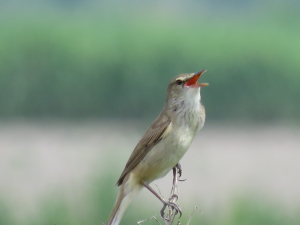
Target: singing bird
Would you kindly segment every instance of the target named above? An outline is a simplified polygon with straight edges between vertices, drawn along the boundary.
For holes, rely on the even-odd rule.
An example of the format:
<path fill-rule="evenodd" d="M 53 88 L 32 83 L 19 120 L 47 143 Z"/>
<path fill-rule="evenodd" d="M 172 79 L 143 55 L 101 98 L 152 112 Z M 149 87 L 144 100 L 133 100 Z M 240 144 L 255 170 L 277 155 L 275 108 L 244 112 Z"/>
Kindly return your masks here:
<path fill-rule="evenodd" d="M 209 84 L 205 83 L 197 83 L 198 79 L 206 70 L 202 70 L 196 73 L 181 74 L 173 78 L 170 82 L 167 89 L 167 95 L 164 107 L 161 112 L 148 129 L 133 151 L 116 185 L 121 186 L 119 192 L 115 205 L 106 225 L 118 225 L 127 207 L 131 201 L 144 186 L 155 194 L 164 204 L 169 204 L 160 198 L 149 185 L 153 181 L 166 175 L 173 168 L 180 165 L 179 161 L 187 151 L 193 139 L 199 130 L 203 127 L 205 120 L 205 109 L 201 102 L 200 88 Z"/>

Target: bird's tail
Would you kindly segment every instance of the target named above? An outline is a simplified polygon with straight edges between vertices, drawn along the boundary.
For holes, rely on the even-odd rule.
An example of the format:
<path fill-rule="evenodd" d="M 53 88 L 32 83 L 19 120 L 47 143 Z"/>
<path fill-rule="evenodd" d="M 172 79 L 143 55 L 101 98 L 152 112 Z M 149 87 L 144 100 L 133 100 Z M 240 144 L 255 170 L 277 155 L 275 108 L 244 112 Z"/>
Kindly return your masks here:
<path fill-rule="evenodd" d="M 142 187 L 143 186 L 137 185 L 136 184 L 133 188 L 129 188 L 129 185 L 126 185 L 127 181 L 126 183 L 123 183 L 120 189 L 115 205 L 106 224 L 107 225 L 118 225 L 126 209 L 132 200 L 138 193 Z M 123 187 L 127 186 L 126 187 L 126 188 Z"/>

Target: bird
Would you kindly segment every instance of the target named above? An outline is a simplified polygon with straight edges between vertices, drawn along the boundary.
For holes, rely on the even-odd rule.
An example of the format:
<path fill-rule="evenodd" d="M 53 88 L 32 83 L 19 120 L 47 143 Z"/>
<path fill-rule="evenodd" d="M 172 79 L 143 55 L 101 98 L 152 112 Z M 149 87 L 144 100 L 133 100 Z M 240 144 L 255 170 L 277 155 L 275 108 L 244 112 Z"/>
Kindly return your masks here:
<path fill-rule="evenodd" d="M 197 83 L 199 77 L 207 70 L 202 70 L 195 73 L 187 73 L 178 75 L 172 78 L 168 86 L 166 100 L 163 108 L 161 112 L 153 122 L 136 146 L 131 154 L 119 179 L 116 185 L 121 186 L 114 206 L 106 225 L 118 225 L 127 207 L 134 197 L 145 187 L 149 190 L 165 204 L 171 205 L 162 199 L 149 185 L 152 181 L 163 177 L 173 169 L 177 167 L 181 171 L 181 167 L 179 162 L 190 146 L 195 136 L 204 125 L 205 119 L 205 109 L 201 102 L 200 88 L 204 86 L 208 86 L 208 83 Z"/>

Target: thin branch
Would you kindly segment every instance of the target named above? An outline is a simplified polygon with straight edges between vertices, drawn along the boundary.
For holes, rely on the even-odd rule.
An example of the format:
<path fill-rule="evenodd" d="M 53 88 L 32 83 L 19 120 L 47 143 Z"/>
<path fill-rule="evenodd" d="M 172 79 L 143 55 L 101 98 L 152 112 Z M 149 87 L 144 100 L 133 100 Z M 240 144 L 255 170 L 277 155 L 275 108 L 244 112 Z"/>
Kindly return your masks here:
<path fill-rule="evenodd" d="M 136 223 L 140 225 L 141 224 L 152 219 L 153 219 L 160 225 L 162 224 L 157 220 L 155 216 L 152 216 L 152 217 L 138 222 Z"/>
<path fill-rule="evenodd" d="M 180 175 L 179 171 L 177 171 L 177 168 L 174 168 L 173 173 L 173 183 L 170 195 L 169 201 L 172 205 L 167 207 L 169 212 L 163 220 L 164 220 L 165 224 L 166 225 L 171 225 L 173 222 L 175 217 L 178 213 L 178 211 L 181 215 L 181 213 L 180 209 L 177 203 L 178 197 L 178 183 Z M 178 225 L 180 224 L 180 221 L 178 221 L 177 224 Z M 162 210 L 164 210 L 165 206 L 164 206 Z M 174 207 L 175 205 L 177 207 Z M 172 206 L 173 204 L 174 206 Z"/>
<path fill-rule="evenodd" d="M 187 225 L 189 225 L 190 222 L 195 211 L 197 210 L 201 213 L 203 212 L 197 208 L 199 207 L 195 207 L 189 218 Z"/>

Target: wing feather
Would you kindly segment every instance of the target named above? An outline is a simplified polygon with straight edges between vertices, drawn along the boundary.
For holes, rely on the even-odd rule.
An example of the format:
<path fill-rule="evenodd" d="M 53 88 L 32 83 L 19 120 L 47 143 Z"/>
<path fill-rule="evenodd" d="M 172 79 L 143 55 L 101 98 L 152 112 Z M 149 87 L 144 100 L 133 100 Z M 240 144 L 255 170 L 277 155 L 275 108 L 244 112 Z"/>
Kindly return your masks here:
<path fill-rule="evenodd" d="M 125 167 L 117 183 L 117 186 L 120 186 L 123 182 L 124 179 L 126 175 L 132 171 L 135 167 L 147 154 L 162 138 L 168 134 L 168 127 L 170 126 L 171 122 L 170 118 L 166 115 L 161 113 L 155 120 L 138 143 L 134 150 L 133 151 Z"/>

